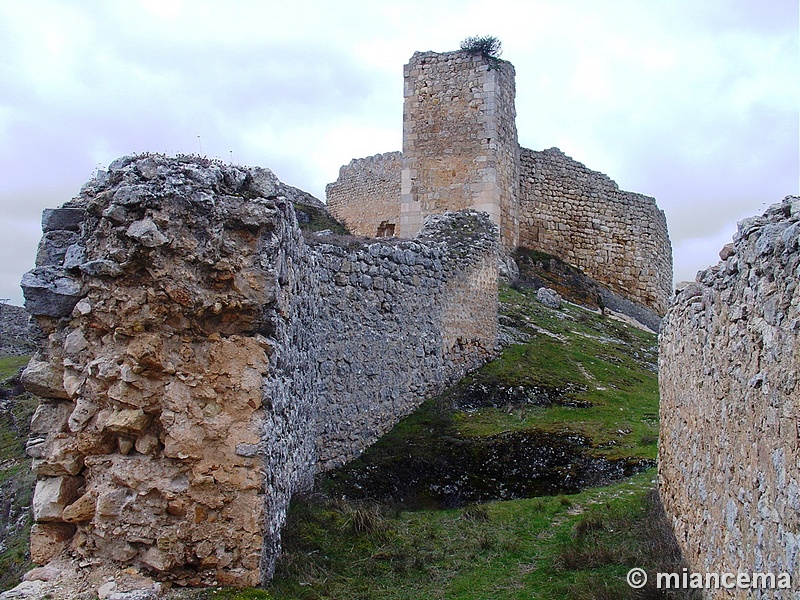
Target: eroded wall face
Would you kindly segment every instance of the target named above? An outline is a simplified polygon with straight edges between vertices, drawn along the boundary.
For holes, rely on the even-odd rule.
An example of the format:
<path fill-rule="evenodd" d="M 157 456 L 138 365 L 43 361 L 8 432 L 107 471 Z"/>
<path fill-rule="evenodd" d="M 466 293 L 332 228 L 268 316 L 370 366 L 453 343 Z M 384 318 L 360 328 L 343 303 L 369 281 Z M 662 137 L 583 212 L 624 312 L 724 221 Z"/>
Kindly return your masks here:
<path fill-rule="evenodd" d="M 800 449 L 798 411 L 800 404 L 797 367 L 800 362 L 800 293 L 796 284 L 800 263 L 800 197 L 788 197 L 780 204 L 774 205 L 762 216 L 741 221 L 733 244 L 722 250 L 723 261 L 698 275 L 698 280 L 678 293 L 662 324 L 660 346 L 661 435 L 659 445 L 659 476 L 661 496 L 685 556 L 693 570 L 703 572 L 766 572 L 791 574 L 795 590 L 800 566 Z M 718 597 L 790 597 L 779 592 L 742 591 Z"/>
<path fill-rule="evenodd" d="M 432 393 L 489 357 L 495 347 L 498 235 L 487 217 L 471 212 L 433 218 L 416 241 L 387 241 L 365 245 L 353 238 L 336 247 L 326 236 L 311 234 L 312 246 L 306 244 L 287 196 L 296 193 L 264 168 L 241 168 L 197 158 L 172 159 L 148 155 L 115 161 L 106 173 L 84 186 L 79 197 L 61 209 L 45 212 L 43 237 L 36 268 L 22 278 L 27 308 L 41 327 L 40 350 L 23 375 L 26 387 L 44 399 L 34 415 L 28 448 L 38 478 L 33 504 L 32 559 L 41 564 L 56 561 L 67 570 L 83 563 L 105 574 L 126 566 L 181 585 L 253 585 L 270 579 L 279 550 L 280 532 L 292 494 L 312 486 L 315 471 L 354 457 Z"/>
<path fill-rule="evenodd" d="M 96 565 L 131 565 L 182 585 L 253 585 L 262 580 L 264 548 L 273 553 L 291 493 L 311 480 L 314 462 L 313 401 L 297 402 L 310 391 L 308 384 L 284 375 L 285 365 L 302 363 L 308 348 L 308 333 L 290 331 L 292 321 L 307 320 L 313 309 L 291 286 L 307 286 L 297 264 L 304 260 L 302 242 L 289 204 L 276 196 L 276 178 L 266 170 L 245 170 L 204 161 L 147 157 L 115 161 L 106 176 L 87 185 L 71 207 L 47 213 L 40 266 L 22 279 L 28 307 L 48 337 L 23 376 L 28 388 L 45 398 L 32 420 L 37 436 L 27 445 L 37 476 L 31 546 L 33 561 L 44 564 L 59 554 Z M 73 236 L 47 236 L 51 231 L 73 231 Z"/>
<path fill-rule="evenodd" d="M 346 225 L 352 234 L 368 237 L 391 237 L 400 233 L 400 188 L 402 164 L 401 152 L 390 152 L 361 159 L 354 159 L 347 165 L 341 167 L 337 181 L 326 186 L 327 207 L 332 216 Z"/>
<path fill-rule="evenodd" d="M 665 216 L 651 197 L 621 190 L 611 179 L 566 156 L 557 148 L 541 151 L 521 149 L 520 201 L 520 246 L 551 253 L 576 266 L 622 295 L 641 303 L 662 315 L 666 310 L 672 290 L 672 253 Z"/>
<path fill-rule="evenodd" d="M 321 469 L 333 468 L 356 456 L 427 398 L 493 356 L 497 332 L 498 239 L 488 218 L 473 212 L 434 216 L 415 240 L 342 247 L 325 243 L 313 247 L 319 263 L 321 303 L 325 324 L 320 333 L 322 389 L 318 451 Z"/>
<path fill-rule="evenodd" d="M 462 51 L 443 53 L 416 53 L 404 69 L 403 164 L 401 191 L 400 234 L 409 238 L 420 229 L 426 215 L 469 208 L 489 213 L 492 221 L 500 226 L 501 242 L 506 249 L 515 249 L 518 237 L 516 207 L 519 166 L 519 152 L 516 128 L 514 67 L 508 62 L 496 61 Z"/>

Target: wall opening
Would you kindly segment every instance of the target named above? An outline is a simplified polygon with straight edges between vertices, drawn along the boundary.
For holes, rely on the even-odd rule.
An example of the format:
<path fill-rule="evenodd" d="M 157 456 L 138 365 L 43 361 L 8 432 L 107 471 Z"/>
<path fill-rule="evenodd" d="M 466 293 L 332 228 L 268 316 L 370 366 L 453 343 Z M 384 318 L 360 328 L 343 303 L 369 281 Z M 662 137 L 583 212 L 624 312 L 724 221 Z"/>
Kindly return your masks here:
<path fill-rule="evenodd" d="M 382 221 L 377 229 L 377 237 L 395 237 L 395 224 L 387 221 Z"/>

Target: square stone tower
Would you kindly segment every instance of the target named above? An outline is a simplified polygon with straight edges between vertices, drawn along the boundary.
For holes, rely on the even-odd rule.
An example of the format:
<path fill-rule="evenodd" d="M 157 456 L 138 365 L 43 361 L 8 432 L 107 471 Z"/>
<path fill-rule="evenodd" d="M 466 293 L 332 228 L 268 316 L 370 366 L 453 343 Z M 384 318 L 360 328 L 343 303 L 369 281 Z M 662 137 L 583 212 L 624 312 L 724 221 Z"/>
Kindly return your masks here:
<path fill-rule="evenodd" d="M 420 228 L 426 215 L 469 208 L 487 212 L 500 229 L 502 247 L 509 251 L 517 247 L 519 235 L 517 195 L 519 183 L 519 149 L 515 119 L 515 71 L 511 63 L 464 51 L 415 53 L 404 69 L 403 160 L 401 182 L 400 237 L 412 237 Z"/>

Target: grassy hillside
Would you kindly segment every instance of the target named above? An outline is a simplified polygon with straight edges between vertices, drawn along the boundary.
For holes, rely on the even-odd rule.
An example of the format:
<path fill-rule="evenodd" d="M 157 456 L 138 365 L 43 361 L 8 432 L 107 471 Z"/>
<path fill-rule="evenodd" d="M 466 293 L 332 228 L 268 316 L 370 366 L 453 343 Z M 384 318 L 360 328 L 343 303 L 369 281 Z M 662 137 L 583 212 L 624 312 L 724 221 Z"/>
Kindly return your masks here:
<path fill-rule="evenodd" d="M 30 465 L 25 453 L 25 446 L 28 436 L 30 419 L 38 401 L 33 396 L 22 391 L 14 376 L 28 361 L 28 357 L 0 357 L 0 435 L 0 520 L 0 591 L 17 585 L 22 574 L 33 566 L 29 562 L 28 541 L 31 522 L 29 512 L 35 478 L 30 472 Z"/>
<path fill-rule="evenodd" d="M 658 405 L 657 388 L 657 340 L 654 334 L 569 304 L 556 311 L 537 303 L 532 288 L 502 289 L 501 322 L 509 344 L 499 357 L 411 415 L 354 462 L 321 478 L 317 496 L 294 501 L 284 536 L 285 549 L 267 596 L 261 591 L 242 591 L 230 598 L 465 598 L 619 599 L 668 597 L 650 588 L 634 592 L 624 582 L 628 569 L 639 566 L 649 571 L 680 570 L 679 555 L 654 492 Z"/>

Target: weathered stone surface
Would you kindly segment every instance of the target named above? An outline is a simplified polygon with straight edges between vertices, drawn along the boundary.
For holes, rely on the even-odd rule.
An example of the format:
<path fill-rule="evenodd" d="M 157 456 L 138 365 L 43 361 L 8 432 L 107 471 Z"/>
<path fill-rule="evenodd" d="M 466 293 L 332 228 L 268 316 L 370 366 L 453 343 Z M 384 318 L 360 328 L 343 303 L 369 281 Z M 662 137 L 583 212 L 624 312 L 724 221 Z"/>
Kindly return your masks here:
<path fill-rule="evenodd" d="M 61 268 L 49 266 L 35 268 L 22 276 L 21 286 L 25 297 L 25 308 L 32 315 L 57 317 L 68 316 L 81 296 L 81 282 L 68 274 Z"/>
<path fill-rule="evenodd" d="M 62 230 L 79 231 L 81 224 L 85 217 L 85 210 L 81 208 L 75 208 L 65 207 L 57 209 L 44 209 L 42 216 L 42 230 L 46 233 L 51 231 Z"/>
<path fill-rule="evenodd" d="M 70 402 L 63 402 L 45 401 L 40 403 L 31 419 L 31 433 L 58 433 L 64 431 L 67 425 L 69 417 L 75 406 Z"/>
<path fill-rule="evenodd" d="M 660 346 L 661 435 L 659 445 L 659 473 L 661 496 L 681 547 L 692 572 L 751 572 L 790 573 L 794 579 L 800 571 L 800 537 L 797 532 L 800 509 L 800 450 L 797 411 L 800 400 L 797 367 L 800 362 L 800 288 L 796 285 L 800 264 L 800 197 L 788 197 L 762 215 L 741 221 L 731 248 L 722 252 L 723 262 L 698 273 L 697 281 L 680 289 L 662 324 Z M 767 598 L 790 597 L 741 589 L 737 598 Z"/>
<path fill-rule="evenodd" d="M 62 476 L 60 477 L 48 477 L 37 481 L 32 506 L 33 517 L 36 522 L 43 522 L 60 521 L 65 507 L 77 498 L 77 491 L 82 482 L 79 478 Z"/>
<path fill-rule="evenodd" d="M 561 307 L 562 299 L 560 295 L 554 290 L 544 287 L 542 287 L 537 290 L 537 300 L 546 306 L 553 309 L 558 309 Z"/>
<path fill-rule="evenodd" d="M 347 165 L 340 167 L 338 180 L 326 186 L 327 205 L 332 215 L 344 223 L 353 234 L 371 237 L 389 237 L 400 234 L 400 208 L 402 157 L 401 152 L 391 152 L 360 159 L 354 159 Z"/>
<path fill-rule="evenodd" d="M 118 433 L 137 435 L 143 433 L 149 423 L 151 418 L 140 409 L 122 409 L 111 414 L 105 421 L 104 427 L 109 430 Z"/>
<path fill-rule="evenodd" d="M 69 505 L 65 507 L 62 513 L 62 520 L 71 523 L 77 523 L 90 521 L 95 516 L 96 498 L 95 493 L 90 492 L 85 494 Z"/>
<path fill-rule="evenodd" d="M 63 381 L 63 370 L 58 364 L 51 361 L 45 361 L 38 355 L 34 355 L 24 370 L 22 374 L 21 380 L 26 389 L 33 394 L 46 398 L 65 399 L 69 399 L 69 396 L 64 388 Z"/>
<path fill-rule="evenodd" d="M 315 470 L 337 464 L 361 451 L 426 397 L 492 355 L 496 341 L 496 304 L 498 235 L 487 218 L 472 211 L 431 217 L 416 240 L 365 244 L 352 240 L 342 247 L 312 235 L 307 246 L 287 197 L 306 197 L 262 172 L 195 158 L 171 159 L 150 155 L 114 161 L 107 174 L 85 186 L 76 202 L 87 207 L 79 244 L 86 252 L 87 263 L 108 260 L 124 266 L 118 277 L 82 268 L 82 288 L 68 320 L 41 319 L 48 332 L 42 354 L 52 362 L 41 389 L 76 401 L 41 410 L 39 432 L 28 444 L 40 482 L 36 518 L 66 521 L 74 532 L 68 544 L 53 540 L 75 564 L 90 563 L 94 568 L 132 565 L 180 585 L 255 584 L 271 576 L 291 495 L 311 486 Z M 64 494 L 68 475 L 78 475 L 83 487 Z M 43 528 L 36 533 L 41 547 L 50 530 Z M 65 428 L 64 407 L 71 407 Z"/>
<path fill-rule="evenodd" d="M 34 564 L 45 565 L 52 559 L 61 553 L 66 548 L 67 542 L 74 536 L 75 529 L 73 525 L 65 523 L 36 523 L 32 526 L 30 540 L 30 548 L 31 560 Z"/>
<path fill-rule="evenodd" d="M 97 411 L 97 405 L 93 402 L 84 398 L 79 398 L 76 403 L 74 409 L 70 415 L 68 422 L 69 430 L 73 432 L 77 432 L 82 430 Z"/>
<path fill-rule="evenodd" d="M 58 577 L 61 572 L 60 569 L 48 566 L 46 567 L 37 567 L 27 572 L 23 577 L 23 581 L 52 581 Z"/>
<path fill-rule="evenodd" d="M 143 246 L 149 248 L 154 248 L 167 243 L 168 239 L 159 229 L 152 219 L 147 218 L 133 223 L 126 229 L 126 235 L 135 239 Z"/>
<path fill-rule="evenodd" d="M 69 231 L 51 231 L 44 234 L 39 244 L 35 263 L 37 267 L 48 266 L 60 266 L 65 260 L 66 253 L 78 238 L 78 233 Z"/>
<path fill-rule="evenodd" d="M 80 270 L 87 275 L 101 277 L 99 276 L 118 277 L 123 273 L 122 267 L 116 262 L 112 260 L 102 259 L 89 261 L 79 265 Z"/>
<path fill-rule="evenodd" d="M 522 148 L 520 156 L 520 206 L 519 215 L 520 245 L 552 254 L 573 265 L 625 297 L 640 302 L 660 315 L 664 313 L 672 293 L 672 253 L 665 216 L 651 197 L 621 190 L 607 175 L 593 171 L 554 148 L 538 152 Z"/>

